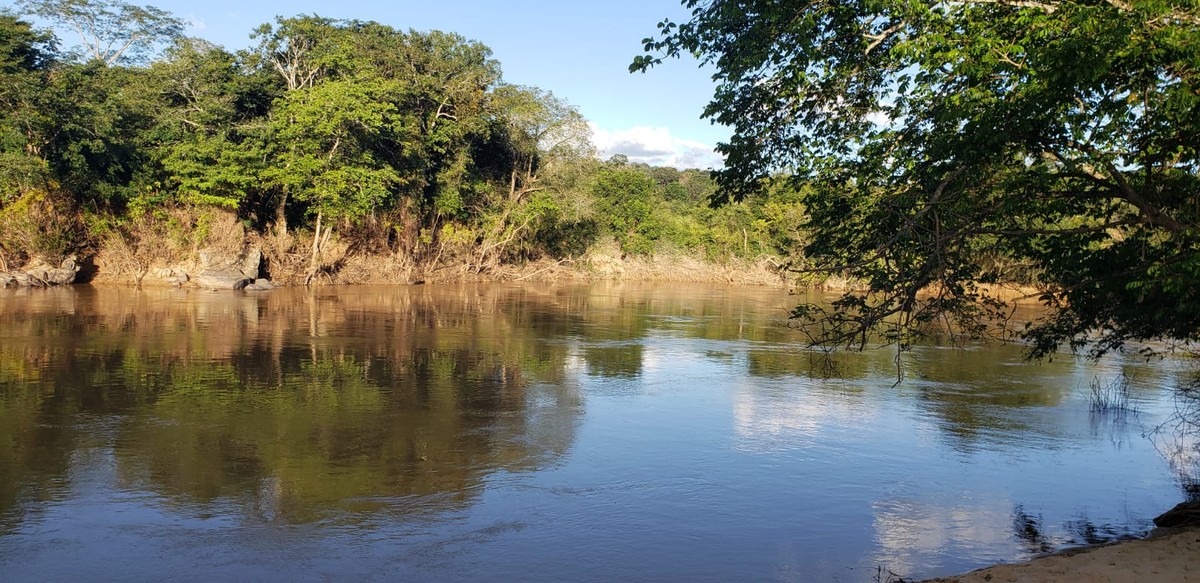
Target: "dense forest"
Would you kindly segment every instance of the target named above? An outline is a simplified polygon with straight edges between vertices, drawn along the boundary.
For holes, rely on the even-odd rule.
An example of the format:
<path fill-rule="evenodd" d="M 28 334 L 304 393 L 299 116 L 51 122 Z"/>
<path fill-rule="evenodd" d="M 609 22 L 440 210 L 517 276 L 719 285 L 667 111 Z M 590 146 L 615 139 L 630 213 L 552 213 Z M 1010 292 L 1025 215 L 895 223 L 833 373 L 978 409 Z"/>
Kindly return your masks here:
<path fill-rule="evenodd" d="M 730 265 L 757 267 L 778 281 L 780 272 L 843 278 L 858 287 L 832 306 L 802 305 L 792 316 L 821 328 L 814 342 L 861 346 L 878 332 L 904 346 L 930 326 L 980 335 L 1007 307 L 978 283 L 1036 283 L 1053 315 L 1025 329 L 1036 355 L 1091 343 L 1096 355 L 1142 338 L 1200 339 L 1200 173 L 1200 13 L 1180 0 L 923 3 L 850 3 L 682 0 L 692 19 L 661 24 L 629 69 L 646 72 L 666 58 L 687 55 L 715 68 L 716 91 L 703 116 L 732 128 L 731 140 L 717 146 L 726 164 L 715 171 L 656 168 L 596 156 L 585 119 L 570 104 L 543 89 L 506 84 L 487 46 L 450 32 L 400 30 L 375 22 L 332 20 L 314 15 L 280 18 L 253 31 L 254 47 L 235 53 L 183 34 L 183 22 L 162 10 L 111 0 L 27 0 L 0 16 L 0 270 L 77 257 L 99 275 L 127 281 L 175 275 L 173 264 L 201 267 L 228 256 L 278 281 L 294 283 L 530 277 L 562 266 L 599 276 L 622 276 L 632 262 L 672 255 L 695 261 L 657 264 L 671 277 L 734 280 Z M 83 45 L 71 48 L 33 20 L 80 33 Z"/>
<path fill-rule="evenodd" d="M 484 44 L 442 31 L 402 31 L 376 22 L 332 20 L 313 15 L 280 18 L 253 31 L 254 48 L 234 53 L 183 33 L 182 21 L 160 10 L 111 0 L 25 1 L 0 21 L 0 273 L 37 260 L 54 265 L 70 254 L 96 258 L 101 278 L 141 282 L 176 265 L 202 263 L 219 250 L 235 255 L 247 244 L 262 249 L 266 274 L 282 282 L 442 280 L 502 276 L 506 269 L 540 263 L 576 265 L 590 251 L 621 261 L 674 253 L 719 266 L 734 262 L 774 269 L 796 248 L 800 213 L 794 190 L 780 188 L 749 203 L 710 208 L 716 187 L 707 170 L 646 166 L 617 155 L 603 162 L 592 147 L 587 122 L 573 106 L 546 90 L 504 83 L 500 67 Z M 32 16 L 81 33 L 84 45 L 65 49 L 67 41 L 31 23 Z"/>

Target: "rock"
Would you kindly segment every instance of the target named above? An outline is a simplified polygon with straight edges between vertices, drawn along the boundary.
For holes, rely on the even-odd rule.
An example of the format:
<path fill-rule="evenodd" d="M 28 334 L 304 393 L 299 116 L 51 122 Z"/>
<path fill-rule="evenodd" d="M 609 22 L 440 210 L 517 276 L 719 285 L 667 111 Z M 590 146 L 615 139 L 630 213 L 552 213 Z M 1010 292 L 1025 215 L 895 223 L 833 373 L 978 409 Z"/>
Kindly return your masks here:
<path fill-rule="evenodd" d="M 268 280 L 260 278 L 249 284 L 243 289 L 246 291 L 270 291 L 277 287 Z"/>
<path fill-rule="evenodd" d="M 243 274 L 251 278 L 258 279 L 260 275 L 263 258 L 263 254 L 260 248 L 256 246 L 251 246 L 245 250 L 245 253 L 240 263 L 240 268 Z"/>
<path fill-rule="evenodd" d="M 223 269 L 210 269 L 200 272 L 193 280 L 198 286 L 205 289 L 224 290 L 241 290 L 254 280 L 247 277 L 239 270 L 232 268 L 225 268 Z"/>
<path fill-rule="evenodd" d="M 198 258 L 202 270 L 215 269 L 219 269 L 229 267 L 236 262 L 226 254 L 209 248 L 203 248 L 198 251 Z"/>
<path fill-rule="evenodd" d="M 44 284 L 42 280 L 32 277 L 26 273 L 20 272 L 12 272 L 8 273 L 0 274 L 0 281 L 3 281 L 3 288 L 14 287 L 20 288 L 23 287 L 40 287 Z"/>
<path fill-rule="evenodd" d="M 1165 528 L 1170 527 L 1193 526 L 1200 525 L 1200 502 L 1182 502 L 1170 510 L 1153 519 L 1156 526 Z"/>
<path fill-rule="evenodd" d="M 31 281 L 21 282 L 20 274 L 11 274 L 24 286 L 32 285 L 36 286 L 45 285 L 65 285 L 74 283 L 80 268 L 74 255 L 67 257 L 58 267 L 54 267 L 40 259 L 36 259 L 23 269 L 24 274 Z"/>

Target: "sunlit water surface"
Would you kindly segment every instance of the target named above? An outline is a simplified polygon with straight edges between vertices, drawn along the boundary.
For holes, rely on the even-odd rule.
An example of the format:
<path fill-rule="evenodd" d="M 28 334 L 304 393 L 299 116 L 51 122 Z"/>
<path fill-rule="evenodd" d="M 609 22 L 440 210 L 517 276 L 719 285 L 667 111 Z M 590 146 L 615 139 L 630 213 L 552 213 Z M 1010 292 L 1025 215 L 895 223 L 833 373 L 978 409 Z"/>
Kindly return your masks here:
<path fill-rule="evenodd" d="M 1116 356 L 1095 364 L 1064 355 L 1048 363 L 1024 363 L 1019 345 L 920 346 L 902 358 L 903 383 L 889 349 L 821 356 L 801 349 L 801 338 L 779 321 L 798 300 L 778 290 L 713 286 L 605 286 L 501 285 L 282 289 L 262 295 L 171 290 L 67 289 L 0 293 L 0 581 L 426 580 L 431 581 L 870 581 L 880 573 L 929 578 L 1088 542 L 1144 534 L 1153 516 L 1184 499 L 1189 461 L 1168 455 L 1155 427 L 1170 417 L 1190 369 L 1180 360 Z M 1132 414 L 1096 414 L 1088 408 L 1092 382 L 1115 383 L 1124 374 L 1130 381 Z"/>

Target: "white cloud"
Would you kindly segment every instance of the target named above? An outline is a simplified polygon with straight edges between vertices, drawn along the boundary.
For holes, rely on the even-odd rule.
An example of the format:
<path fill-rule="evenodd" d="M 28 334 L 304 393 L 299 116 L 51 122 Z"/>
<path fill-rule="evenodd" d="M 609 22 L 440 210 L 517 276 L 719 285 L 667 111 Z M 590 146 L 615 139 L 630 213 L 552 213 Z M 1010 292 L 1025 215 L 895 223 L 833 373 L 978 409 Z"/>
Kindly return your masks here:
<path fill-rule="evenodd" d="M 192 31 L 200 32 L 208 29 L 207 25 L 203 19 L 194 15 L 189 15 L 187 18 L 188 23 Z"/>
<path fill-rule="evenodd" d="M 622 154 L 628 157 L 631 162 L 640 162 L 655 166 L 670 166 L 682 169 L 691 168 L 719 168 L 724 165 L 722 157 L 713 150 L 713 145 L 672 136 L 668 128 L 639 126 L 628 129 L 616 130 L 606 130 L 590 122 L 594 143 L 603 160 L 617 154 Z"/>

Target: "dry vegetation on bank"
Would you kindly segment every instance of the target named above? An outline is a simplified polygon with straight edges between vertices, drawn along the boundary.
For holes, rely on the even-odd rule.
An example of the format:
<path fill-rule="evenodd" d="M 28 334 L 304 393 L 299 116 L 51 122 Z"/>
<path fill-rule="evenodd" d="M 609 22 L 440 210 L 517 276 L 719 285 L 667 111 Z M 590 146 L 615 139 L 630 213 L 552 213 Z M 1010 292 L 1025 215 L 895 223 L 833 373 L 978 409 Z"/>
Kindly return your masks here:
<path fill-rule="evenodd" d="M 532 260 L 521 264 L 501 264 L 482 269 L 463 253 L 436 253 L 431 260 L 419 265 L 404 253 L 360 253 L 339 239 L 327 239 L 321 247 L 321 263 L 310 285 L 439 283 L 481 281 L 582 281 L 605 280 L 649 282 L 695 282 L 785 286 L 789 281 L 777 258 L 763 256 L 755 260 L 733 257 L 717 263 L 681 251 L 662 251 L 649 255 L 625 255 L 615 240 L 600 241 L 576 258 Z M 109 231 L 101 240 L 93 258 L 94 270 L 83 279 L 92 283 L 147 286 L 188 285 L 189 276 L 210 268 L 229 265 L 243 266 L 261 254 L 258 274 L 280 285 L 304 285 L 311 266 L 312 234 L 304 231 L 255 233 L 246 229 L 234 216 L 222 213 L 196 215 L 178 211 L 159 221 L 143 221 L 131 229 Z"/>

